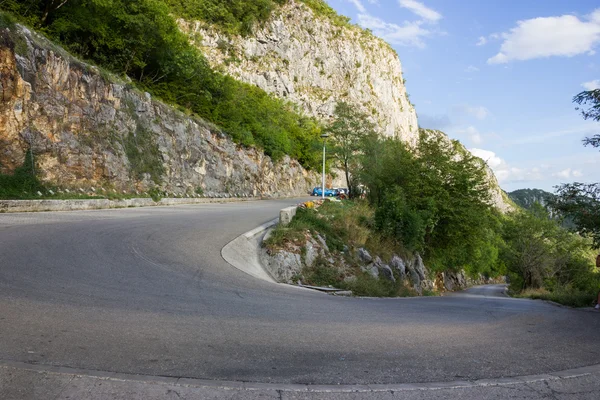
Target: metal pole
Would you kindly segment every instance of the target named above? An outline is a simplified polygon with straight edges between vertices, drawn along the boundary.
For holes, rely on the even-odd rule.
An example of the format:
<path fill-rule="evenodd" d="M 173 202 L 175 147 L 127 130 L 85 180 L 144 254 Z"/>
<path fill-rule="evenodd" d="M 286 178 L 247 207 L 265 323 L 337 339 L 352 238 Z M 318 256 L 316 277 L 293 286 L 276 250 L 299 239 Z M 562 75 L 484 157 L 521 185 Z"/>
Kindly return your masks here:
<path fill-rule="evenodd" d="M 322 178 L 322 199 L 325 199 L 325 167 L 326 147 L 326 138 L 324 138 L 323 149 L 323 159 Z"/>

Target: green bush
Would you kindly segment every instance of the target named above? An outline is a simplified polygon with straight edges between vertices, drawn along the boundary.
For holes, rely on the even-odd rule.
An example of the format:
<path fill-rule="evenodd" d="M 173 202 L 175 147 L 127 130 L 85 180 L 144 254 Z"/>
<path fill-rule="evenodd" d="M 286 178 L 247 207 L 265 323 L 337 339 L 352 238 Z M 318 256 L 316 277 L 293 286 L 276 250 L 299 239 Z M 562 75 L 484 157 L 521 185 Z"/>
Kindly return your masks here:
<path fill-rule="evenodd" d="M 589 307 L 594 305 L 597 298 L 597 288 L 593 291 L 584 291 L 572 288 L 573 287 L 566 287 L 564 288 L 558 288 L 552 291 L 541 289 L 534 290 L 530 289 L 514 294 L 514 297 L 537 299 L 551 301 L 572 307 Z"/>
<path fill-rule="evenodd" d="M 254 0 L 250 1 L 246 0 L 166 0 L 166 2 L 174 13 L 189 20 L 201 20 L 217 26 L 227 33 L 236 34 L 248 35 L 255 24 L 263 22 L 267 20 L 276 6 L 284 3 L 288 0 Z"/>

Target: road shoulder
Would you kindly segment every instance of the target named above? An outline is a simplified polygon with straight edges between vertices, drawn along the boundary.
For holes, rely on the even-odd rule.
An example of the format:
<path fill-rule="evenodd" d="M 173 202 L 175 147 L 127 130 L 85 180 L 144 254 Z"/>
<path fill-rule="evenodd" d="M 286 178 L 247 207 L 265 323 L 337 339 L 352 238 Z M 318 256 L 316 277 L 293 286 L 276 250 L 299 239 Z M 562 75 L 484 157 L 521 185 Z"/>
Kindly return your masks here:
<path fill-rule="evenodd" d="M 461 381 L 388 385 L 338 385 L 266 384 L 261 383 L 217 381 L 172 377 L 148 376 L 37 365 L 6 361 L 0 363 L 0 399 L 23 400 L 47 398 L 60 399 L 138 399 L 198 398 L 225 399 L 301 399 L 305 400 L 320 399 L 430 399 L 449 398 L 472 399 L 502 399 L 519 394 L 520 399 L 545 399 L 550 395 L 555 399 L 598 399 L 600 394 L 600 364 L 586 367 L 540 375 L 469 381 Z"/>

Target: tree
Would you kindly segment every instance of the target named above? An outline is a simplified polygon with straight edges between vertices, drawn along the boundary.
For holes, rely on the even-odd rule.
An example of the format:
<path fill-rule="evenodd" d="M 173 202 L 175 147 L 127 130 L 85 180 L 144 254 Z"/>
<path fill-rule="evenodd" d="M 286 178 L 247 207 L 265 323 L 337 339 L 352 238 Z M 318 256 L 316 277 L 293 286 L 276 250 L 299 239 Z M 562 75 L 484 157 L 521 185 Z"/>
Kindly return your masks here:
<path fill-rule="evenodd" d="M 497 260 L 495 247 L 497 219 L 490 200 L 490 190 L 483 163 L 475 158 L 458 143 L 448 140 L 443 134 L 431 131 L 422 131 L 417 154 L 403 142 L 393 139 L 380 139 L 368 142 L 361 156 L 360 180 L 368 188 L 368 198 L 375 209 L 374 225 L 377 230 L 401 243 L 408 250 L 420 251 L 431 269 L 437 271 L 466 269 L 475 273 L 489 271 Z"/>
<path fill-rule="evenodd" d="M 600 183 L 588 184 L 576 182 L 574 183 L 564 184 L 557 186 L 557 197 L 552 204 L 553 208 L 572 219 L 576 226 L 579 232 L 583 235 L 591 236 L 593 240 L 593 248 L 600 248 Z"/>
<path fill-rule="evenodd" d="M 530 210 L 524 210 L 513 212 L 506 217 L 503 226 L 503 235 L 504 245 L 502 246 L 501 257 L 509 273 L 512 289 L 516 290 L 544 288 L 551 290 L 558 290 L 569 288 L 586 291 L 593 276 L 589 245 L 589 240 L 568 231 L 560 225 L 560 221 L 554 219 L 542 205 L 535 203 Z"/>
<path fill-rule="evenodd" d="M 576 182 L 574 183 L 564 184 L 557 186 L 557 198 L 552 204 L 553 208 L 572 219 L 576 225 L 580 233 L 584 235 L 590 235 L 593 239 L 593 244 L 594 248 L 600 248 L 600 183 L 587 184 Z M 576 108 L 581 111 L 584 120 L 590 119 L 596 121 L 600 121 L 600 89 L 594 89 L 596 90 L 586 91 L 580 93 L 574 97 L 573 102 L 580 105 L 590 105 L 587 109 Z M 591 137 L 585 138 L 583 142 L 585 146 L 590 145 L 596 148 L 600 147 L 600 135 L 597 134 Z"/>
<path fill-rule="evenodd" d="M 550 219 L 547 212 L 539 203 L 535 203 L 530 211 L 519 211 L 509 214 L 504 224 L 503 236 L 505 243 L 502 253 L 502 258 L 506 265 L 511 277 L 513 287 L 521 290 L 529 288 L 542 288 L 545 279 L 554 274 L 553 265 L 554 257 L 552 252 L 555 242 L 555 237 L 559 228 L 556 222 Z"/>
<path fill-rule="evenodd" d="M 573 98 L 573 102 L 579 105 L 590 105 L 587 109 L 581 107 L 577 107 L 576 110 L 580 110 L 583 117 L 586 120 L 600 121 L 600 89 L 594 89 L 596 90 L 584 91 L 578 94 Z M 594 147 L 600 147 L 600 135 L 598 134 L 583 140 L 585 146 L 590 145 Z"/>
<path fill-rule="evenodd" d="M 41 20 L 42 25 L 44 25 L 45 24 L 48 17 L 51 13 L 56 11 L 65 5 L 68 1 L 69 0 L 46 0 L 45 2 L 43 14 Z"/>
<path fill-rule="evenodd" d="M 345 102 L 340 102 L 336 104 L 335 112 L 336 118 L 323 132 L 330 134 L 332 146 L 331 152 L 334 156 L 339 167 L 344 171 L 351 198 L 355 195 L 357 186 L 355 177 L 357 171 L 360 152 L 363 139 L 376 135 L 375 129 L 375 125 L 368 120 L 366 115 L 358 111 Z"/>

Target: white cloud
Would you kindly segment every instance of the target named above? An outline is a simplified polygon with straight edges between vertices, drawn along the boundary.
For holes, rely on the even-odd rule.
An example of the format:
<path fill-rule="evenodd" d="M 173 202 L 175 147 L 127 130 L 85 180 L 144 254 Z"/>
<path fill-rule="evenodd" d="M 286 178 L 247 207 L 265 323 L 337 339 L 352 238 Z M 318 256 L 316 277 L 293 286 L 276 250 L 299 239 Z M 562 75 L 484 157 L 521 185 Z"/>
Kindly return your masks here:
<path fill-rule="evenodd" d="M 404 21 L 402 24 L 390 23 L 369 14 L 362 0 L 346 0 L 355 6 L 358 11 L 357 19 L 360 26 L 371 30 L 376 36 L 380 37 L 391 44 L 406 46 L 413 46 L 421 48 L 425 48 L 424 38 L 433 34 L 432 30 L 423 27 L 426 23 L 435 22 L 442 18 L 441 14 L 427 7 L 422 3 L 415 0 L 398 0 L 401 7 L 407 8 L 422 18 L 416 21 Z M 365 0 L 370 4 L 379 4 L 379 0 Z"/>
<path fill-rule="evenodd" d="M 469 115 L 474 117 L 479 120 L 483 120 L 492 114 L 486 107 L 482 106 L 472 106 L 462 104 L 464 105 L 458 105 L 454 107 L 454 111 L 457 113 Z"/>
<path fill-rule="evenodd" d="M 410 22 L 406 22 L 402 25 L 386 22 L 376 17 L 366 14 L 358 14 L 358 23 L 363 27 L 371 30 L 377 36 L 392 44 L 407 46 L 413 46 L 423 48 L 425 45 L 423 38 L 430 36 L 433 32 L 422 27 L 422 21 Z"/>
<path fill-rule="evenodd" d="M 566 179 L 575 178 L 581 177 L 584 174 L 579 170 L 572 170 L 571 168 L 567 168 L 563 170 L 553 174 L 554 177 Z"/>
<path fill-rule="evenodd" d="M 358 10 L 358 11 L 362 13 L 366 13 L 366 9 L 360 0 L 347 0 L 350 2 L 355 5 L 355 6 Z"/>
<path fill-rule="evenodd" d="M 472 142 L 476 145 L 480 145 L 483 141 L 483 137 L 479 131 L 473 126 L 468 126 L 467 128 L 454 130 L 456 131 L 454 132 L 459 135 L 467 135 Z"/>
<path fill-rule="evenodd" d="M 573 15 L 566 15 L 551 17 L 542 17 L 519 21 L 516 26 L 507 33 L 501 34 L 504 40 L 498 53 L 488 60 L 489 64 L 507 63 L 514 60 L 525 60 L 555 56 L 571 57 L 576 55 L 594 52 L 593 48 L 600 43 L 600 9 L 596 9 L 593 13 L 582 20 Z"/>
<path fill-rule="evenodd" d="M 475 148 L 469 149 L 469 151 L 475 156 L 484 160 L 493 171 L 498 180 L 502 184 L 512 183 L 514 182 L 537 181 L 544 180 L 544 168 L 537 167 L 529 168 L 519 168 L 510 165 L 504 160 L 491 151 Z"/>
<path fill-rule="evenodd" d="M 418 1 L 414 0 L 397 0 L 400 6 L 409 10 L 427 21 L 436 23 L 435 22 L 439 21 L 442 17 L 440 13 L 426 6 L 422 3 Z"/>
<path fill-rule="evenodd" d="M 547 143 L 549 139 L 559 138 L 560 137 L 574 135 L 585 136 L 590 135 L 597 131 L 596 125 L 593 121 L 589 123 L 585 123 L 579 126 L 564 130 L 531 135 L 519 135 L 517 139 L 511 140 L 506 144 L 513 145 L 518 145 L 538 143 Z"/>
<path fill-rule="evenodd" d="M 591 81 L 582 83 L 582 85 L 581 85 L 585 90 L 589 91 L 597 89 L 600 89 L 600 80 L 596 79 Z"/>
<path fill-rule="evenodd" d="M 483 36 L 480 36 L 476 44 L 476 46 L 482 46 L 486 44 L 487 42 L 487 38 Z"/>
<path fill-rule="evenodd" d="M 474 72 L 478 72 L 479 70 L 480 69 L 472 65 L 469 65 L 465 70 L 465 72 L 469 72 L 470 73 Z"/>
<path fill-rule="evenodd" d="M 495 154 L 494 152 L 483 149 L 473 148 L 469 150 L 473 155 L 482 159 L 494 170 L 499 167 L 506 165 L 506 162 Z"/>

